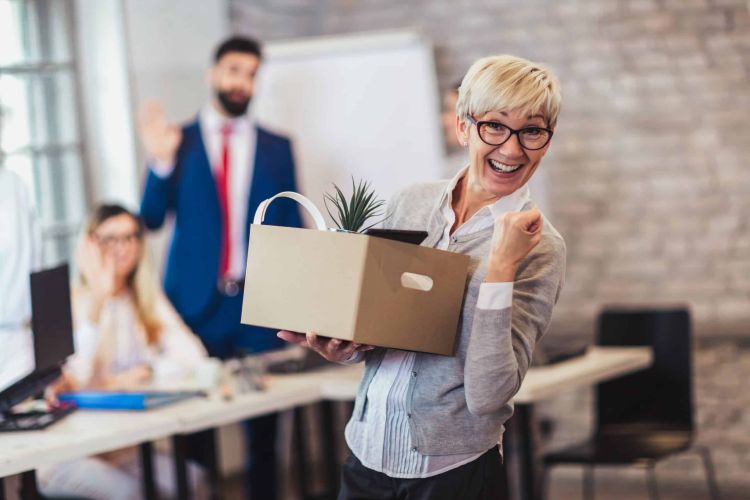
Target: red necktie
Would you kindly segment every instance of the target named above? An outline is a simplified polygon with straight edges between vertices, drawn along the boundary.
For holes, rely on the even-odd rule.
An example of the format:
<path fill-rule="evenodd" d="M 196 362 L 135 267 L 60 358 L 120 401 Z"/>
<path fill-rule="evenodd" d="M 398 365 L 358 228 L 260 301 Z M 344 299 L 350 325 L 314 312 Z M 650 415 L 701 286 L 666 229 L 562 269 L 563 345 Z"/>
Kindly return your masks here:
<path fill-rule="evenodd" d="M 232 131 L 232 126 L 230 122 L 221 127 L 222 144 L 221 163 L 218 171 L 216 180 L 221 214 L 221 246 L 219 266 L 219 275 L 222 279 L 227 276 L 229 270 L 231 259 L 230 215 L 229 192 L 230 138 Z"/>

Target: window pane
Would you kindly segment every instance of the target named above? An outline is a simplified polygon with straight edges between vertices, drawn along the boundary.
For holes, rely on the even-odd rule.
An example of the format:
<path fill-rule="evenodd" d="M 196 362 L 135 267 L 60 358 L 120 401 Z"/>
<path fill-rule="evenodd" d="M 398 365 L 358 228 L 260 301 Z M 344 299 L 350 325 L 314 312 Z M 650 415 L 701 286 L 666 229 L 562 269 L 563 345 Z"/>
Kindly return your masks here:
<path fill-rule="evenodd" d="M 3 40 L 0 46 L 0 66 L 57 62 L 67 62 L 71 59 L 70 40 L 68 33 L 72 6 L 69 0 L 0 0 L 0 31 L 3 35 Z"/>
<path fill-rule="evenodd" d="M 21 155 L 15 154 L 17 155 L 9 155 L 4 158 L 4 164 L 6 168 L 14 172 L 23 180 L 30 195 L 34 195 L 35 193 L 33 170 L 33 163 L 30 155 Z M 36 196 L 31 196 L 35 202 Z"/>
<path fill-rule="evenodd" d="M 83 220 L 86 210 L 84 187 L 80 154 L 76 152 L 67 152 L 62 154 L 48 155 L 39 155 L 33 159 L 34 175 L 36 179 L 36 198 L 43 227 L 61 223 L 77 225 Z"/>
<path fill-rule="evenodd" d="M 28 91 L 26 80 L 6 75 L 0 75 L 0 100 L 3 110 L 3 120 L 2 141 L 0 147 L 3 151 L 8 152 L 27 145 L 31 143 L 31 133 Z"/>
<path fill-rule="evenodd" d="M 0 45 L 0 66 L 20 64 L 30 61 L 30 42 L 29 29 L 33 28 L 36 23 L 28 22 L 29 11 L 28 6 L 25 2 L 17 0 L 0 0 L 0 33 L 3 33 L 3 41 Z"/>
<path fill-rule="evenodd" d="M 75 84 L 71 73 L 66 70 L 46 73 L 8 74 L 0 76 L 0 94 L 4 108 L 8 110 L 5 117 L 2 144 L 3 151 L 11 152 L 22 147 L 39 147 L 52 144 L 56 145 L 74 143 L 79 140 L 78 127 L 76 117 Z"/>
<path fill-rule="evenodd" d="M 68 0 L 35 0 L 31 2 L 34 6 L 38 23 L 37 37 L 39 50 L 39 57 L 41 62 L 68 62 L 72 59 L 71 52 L 70 20 L 72 13 L 72 2 Z"/>
<path fill-rule="evenodd" d="M 19 175 L 33 193 L 43 230 L 45 252 L 44 259 L 48 264 L 69 258 L 74 240 L 85 214 L 86 206 L 78 117 L 77 92 L 73 61 L 72 0 L 0 0 L 0 104 L 4 112 L 0 149 L 6 153 L 5 166 Z"/>
<path fill-rule="evenodd" d="M 73 262 L 75 253 L 75 247 L 77 243 L 78 232 L 78 228 L 72 228 L 64 234 L 58 234 L 53 236 L 45 235 L 42 246 L 43 266 L 52 266 L 64 262 Z"/>

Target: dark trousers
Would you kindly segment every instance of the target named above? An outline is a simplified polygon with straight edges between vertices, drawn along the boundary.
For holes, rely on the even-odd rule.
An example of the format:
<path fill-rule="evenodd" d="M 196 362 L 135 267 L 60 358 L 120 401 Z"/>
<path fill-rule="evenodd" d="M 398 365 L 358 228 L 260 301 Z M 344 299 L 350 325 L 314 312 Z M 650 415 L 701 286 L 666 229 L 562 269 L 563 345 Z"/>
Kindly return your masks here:
<path fill-rule="evenodd" d="M 497 446 L 493 448 L 472 462 L 438 475 L 422 479 L 404 479 L 394 478 L 367 468 L 351 453 L 342 467 L 341 485 L 338 500 L 505 500 L 507 496 L 507 477 Z"/>
<path fill-rule="evenodd" d="M 285 343 L 276 337 L 276 331 L 243 325 L 240 322 L 242 303 L 242 294 L 233 297 L 219 296 L 211 311 L 211 315 L 189 325 L 202 340 L 210 356 L 225 359 L 230 357 L 259 352 L 283 347 Z M 277 431 L 277 414 L 271 414 L 243 422 L 246 442 L 246 457 L 245 482 L 246 490 L 251 500 L 275 500 L 277 488 L 276 483 L 276 455 L 275 450 Z M 193 435 L 191 444 L 192 449 L 205 450 L 206 440 Z"/>

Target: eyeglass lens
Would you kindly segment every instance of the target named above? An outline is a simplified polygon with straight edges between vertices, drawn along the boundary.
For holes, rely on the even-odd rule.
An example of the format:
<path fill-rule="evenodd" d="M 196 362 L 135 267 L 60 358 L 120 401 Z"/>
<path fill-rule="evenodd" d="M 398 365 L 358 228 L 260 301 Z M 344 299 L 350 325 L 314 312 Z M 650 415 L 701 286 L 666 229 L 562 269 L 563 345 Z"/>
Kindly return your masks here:
<path fill-rule="evenodd" d="M 507 141 L 512 133 L 508 127 L 500 123 L 494 122 L 481 122 L 479 129 L 480 138 L 487 143 L 493 145 L 500 145 Z M 535 127 L 528 127 L 518 131 L 517 134 L 520 142 L 523 147 L 531 150 L 543 148 L 549 140 L 550 136 L 549 132 L 544 129 Z"/>

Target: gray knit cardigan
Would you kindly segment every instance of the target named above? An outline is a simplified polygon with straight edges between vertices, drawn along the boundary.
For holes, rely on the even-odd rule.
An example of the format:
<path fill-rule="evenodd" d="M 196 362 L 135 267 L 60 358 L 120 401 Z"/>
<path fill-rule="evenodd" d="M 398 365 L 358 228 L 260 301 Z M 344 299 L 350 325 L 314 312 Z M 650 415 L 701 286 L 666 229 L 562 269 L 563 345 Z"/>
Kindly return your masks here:
<path fill-rule="evenodd" d="M 545 333 L 564 280 L 565 243 L 559 234 L 545 218 L 540 242 L 520 264 L 514 283 L 512 307 L 500 310 L 483 310 L 476 307 L 480 285 L 485 277 L 493 227 L 470 234 L 451 238 L 448 250 L 469 255 L 471 259 L 459 329 L 459 337 L 454 357 L 417 353 L 407 395 L 407 401 L 413 450 L 428 455 L 465 454 L 482 452 L 500 442 L 505 423 L 513 413 L 512 398 L 519 389 L 530 363 L 535 345 Z M 440 202 L 447 187 L 447 181 L 415 185 L 400 193 L 390 203 L 385 228 L 428 230 L 429 234 L 423 245 L 434 247 L 440 239 L 446 224 L 440 213 Z M 379 348 L 367 352 L 364 358 L 366 365 L 351 419 L 367 420 L 367 390 L 385 354 L 385 349 Z"/>

